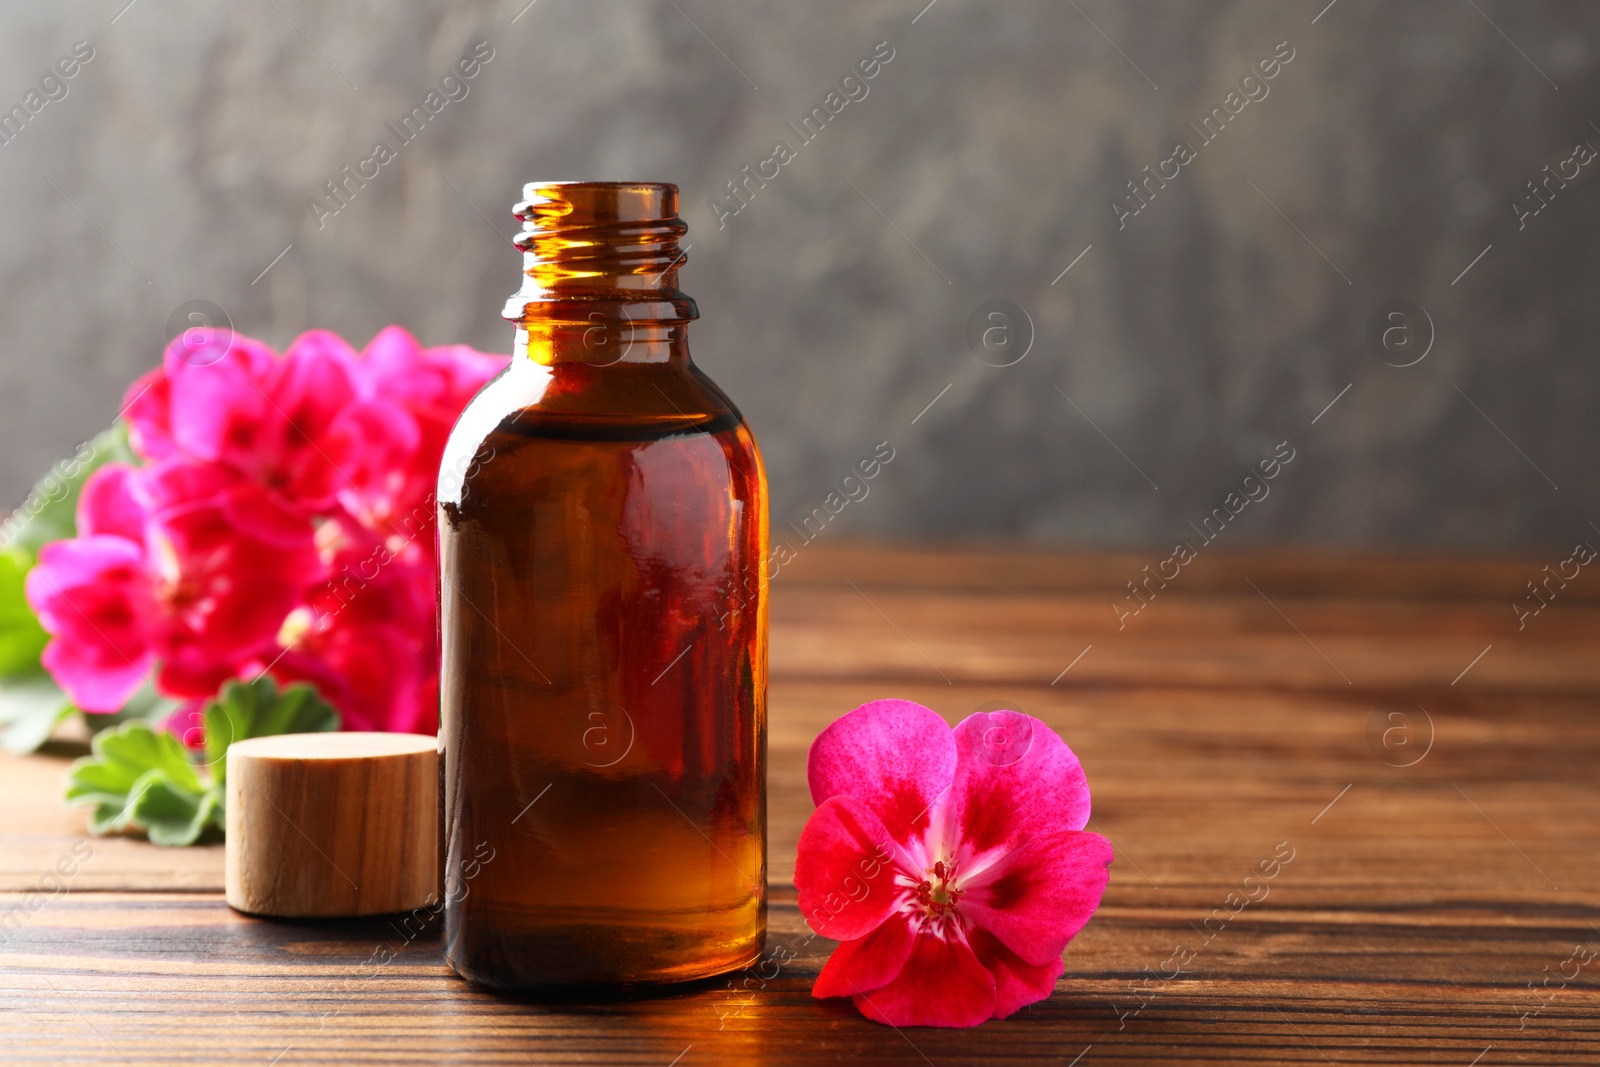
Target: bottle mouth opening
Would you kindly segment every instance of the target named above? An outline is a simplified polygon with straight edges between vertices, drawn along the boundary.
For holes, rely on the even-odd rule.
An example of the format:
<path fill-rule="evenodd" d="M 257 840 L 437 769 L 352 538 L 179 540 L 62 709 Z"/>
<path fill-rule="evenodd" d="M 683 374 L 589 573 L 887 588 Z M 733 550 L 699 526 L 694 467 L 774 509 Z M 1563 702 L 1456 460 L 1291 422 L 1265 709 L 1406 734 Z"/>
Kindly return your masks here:
<path fill-rule="evenodd" d="M 677 290 L 677 271 L 687 259 L 680 242 L 688 227 L 678 216 L 678 188 L 675 184 L 650 182 L 553 181 L 528 183 L 513 210 L 524 229 L 512 241 L 524 254 L 524 285 L 507 306 L 506 318 L 516 321 L 555 317 L 555 303 L 579 298 L 588 304 L 587 316 L 606 312 L 605 304 L 656 304 L 652 310 L 619 307 L 615 318 L 641 319 L 634 311 L 644 311 L 644 318 L 654 321 L 685 321 L 698 317 L 693 301 Z"/>
<path fill-rule="evenodd" d="M 515 215 L 525 221 L 556 221 L 573 216 L 592 221 L 626 221 L 643 222 L 677 219 L 679 191 L 674 183 L 627 181 L 548 181 L 526 183 L 523 188 L 523 200 L 514 207 Z"/>

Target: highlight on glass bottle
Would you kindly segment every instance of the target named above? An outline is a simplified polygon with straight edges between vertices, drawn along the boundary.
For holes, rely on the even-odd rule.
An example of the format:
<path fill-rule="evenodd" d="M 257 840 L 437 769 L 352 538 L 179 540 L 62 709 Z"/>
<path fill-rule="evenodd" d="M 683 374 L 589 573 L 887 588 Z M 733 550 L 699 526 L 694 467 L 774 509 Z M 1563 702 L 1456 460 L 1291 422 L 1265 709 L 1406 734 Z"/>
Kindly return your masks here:
<path fill-rule="evenodd" d="M 524 282 L 504 312 L 517 325 L 513 363 L 471 402 L 452 432 L 439 477 L 441 720 L 446 955 L 458 974 L 489 986 L 527 990 L 643 986 L 699 978 L 748 966 L 762 953 L 766 908 L 767 501 L 765 477 L 754 439 L 731 401 L 690 361 L 686 328 L 699 312 L 676 284 L 685 261 L 675 185 L 653 183 L 530 183 L 515 211 L 523 221 Z"/>

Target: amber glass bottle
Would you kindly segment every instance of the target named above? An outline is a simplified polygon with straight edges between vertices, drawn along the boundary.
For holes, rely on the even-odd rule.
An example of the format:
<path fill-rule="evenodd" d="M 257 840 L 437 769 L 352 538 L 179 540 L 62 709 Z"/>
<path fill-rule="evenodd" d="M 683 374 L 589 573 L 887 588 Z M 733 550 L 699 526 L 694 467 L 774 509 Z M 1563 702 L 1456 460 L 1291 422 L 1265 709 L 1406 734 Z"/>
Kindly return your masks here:
<path fill-rule="evenodd" d="M 690 361 L 686 333 L 697 307 L 676 285 L 682 263 L 676 187 L 667 183 L 530 183 L 515 213 L 524 221 L 525 282 L 505 311 L 518 328 L 512 364 L 471 402 L 452 432 L 440 475 L 441 727 L 446 955 L 458 974 L 486 985 L 530 991 L 675 983 L 744 967 L 760 956 L 765 930 L 765 714 L 767 675 L 767 486 L 755 443 L 735 405 Z"/>

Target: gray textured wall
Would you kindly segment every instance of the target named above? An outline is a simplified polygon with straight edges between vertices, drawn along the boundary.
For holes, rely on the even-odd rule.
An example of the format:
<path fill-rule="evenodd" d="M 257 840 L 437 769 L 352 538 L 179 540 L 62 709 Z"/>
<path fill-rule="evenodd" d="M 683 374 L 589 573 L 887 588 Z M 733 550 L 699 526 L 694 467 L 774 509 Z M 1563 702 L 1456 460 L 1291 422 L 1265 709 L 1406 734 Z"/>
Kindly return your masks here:
<path fill-rule="evenodd" d="M 458 340 L 505 352 L 511 333 L 497 312 L 519 281 L 509 210 L 524 180 L 585 177 L 669 179 L 682 185 L 693 248 L 681 280 L 702 306 L 695 356 L 742 406 L 766 451 L 779 523 L 813 506 L 884 439 L 896 458 L 835 524 L 854 535 L 1017 536 L 1066 542 L 1171 544 L 1286 440 L 1296 457 L 1224 535 L 1231 540 L 1546 548 L 1594 535 L 1595 508 L 1598 162 L 1564 164 L 1580 141 L 1600 146 L 1600 4 L 1552 0 L 1228 0 L 1224 2 L 877 0 L 811 5 L 670 0 L 314 3 L 296 0 L 177 6 L 165 0 L 79 0 L 7 10 L 0 32 L 0 103 L 16 103 L 80 39 L 95 55 L 0 153 L 3 499 L 16 503 L 34 476 L 115 415 L 125 384 L 157 359 L 173 309 L 198 298 L 221 305 L 239 329 L 278 344 L 317 324 L 361 342 L 393 320 L 432 344 Z M 494 50 L 478 77 L 336 215 L 318 220 L 310 204 L 342 167 L 355 164 L 480 41 Z M 965 335 L 975 308 L 997 298 L 1025 308 L 1036 336 L 1019 364 L 979 359 Z M 788 130 L 884 40 L 895 56 L 809 145 Z M 1285 40 L 1295 56 L 1209 145 L 1189 130 Z M 1374 310 L 1393 298 L 1422 306 L 1436 335 L 1425 359 L 1403 368 L 1429 327 L 1411 312 L 1411 347 L 1386 351 L 1363 336 Z M 783 140 L 796 156 L 721 229 L 711 199 Z M 1119 221 L 1112 201 L 1185 139 L 1197 154 L 1138 214 Z M 1511 203 L 1548 164 L 1579 175 L 1519 222 Z"/>

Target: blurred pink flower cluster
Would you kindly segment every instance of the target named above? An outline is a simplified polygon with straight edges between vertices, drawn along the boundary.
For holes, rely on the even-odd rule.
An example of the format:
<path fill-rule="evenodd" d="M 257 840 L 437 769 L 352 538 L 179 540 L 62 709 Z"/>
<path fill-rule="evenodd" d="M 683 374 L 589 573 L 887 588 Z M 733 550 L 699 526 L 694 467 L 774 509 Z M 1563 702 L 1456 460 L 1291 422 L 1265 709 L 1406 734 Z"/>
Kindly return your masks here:
<path fill-rule="evenodd" d="M 327 330 L 304 333 L 281 356 L 261 342 L 221 329 L 192 329 L 168 346 L 161 366 L 131 385 L 125 410 L 132 446 L 144 465 L 109 464 L 90 476 L 79 499 L 77 537 L 45 545 L 27 581 L 26 596 L 51 639 L 41 661 L 78 707 L 89 712 L 116 712 L 149 678 L 160 695 L 185 702 L 208 699 L 229 679 L 269 673 L 282 684 L 308 680 L 341 712 L 345 728 L 434 733 L 437 703 L 434 488 L 447 435 L 467 400 L 508 361 L 458 345 L 423 349 L 407 331 L 391 325 L 359 352 Z"/>

